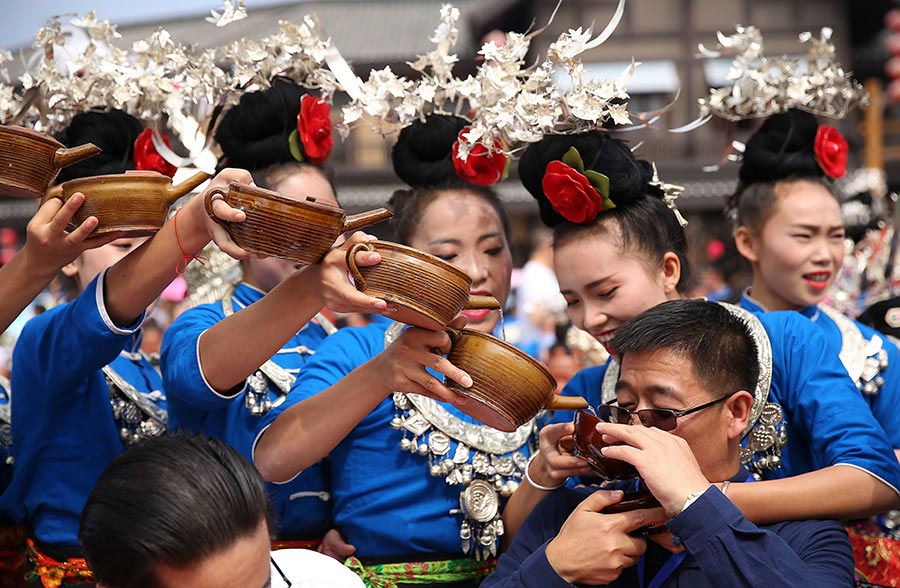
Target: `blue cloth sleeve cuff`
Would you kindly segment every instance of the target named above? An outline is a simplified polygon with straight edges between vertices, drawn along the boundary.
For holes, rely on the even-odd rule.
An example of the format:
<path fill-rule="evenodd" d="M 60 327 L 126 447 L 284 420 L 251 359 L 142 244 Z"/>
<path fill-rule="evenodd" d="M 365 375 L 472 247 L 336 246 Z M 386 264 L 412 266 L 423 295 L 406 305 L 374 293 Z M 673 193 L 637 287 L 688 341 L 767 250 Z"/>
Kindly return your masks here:
<path fill-rule="evenodd" d="M 743 515 L 735 505 L 715 486 L 711 486 L 687 508 L 667 523 L 668 530 L 687 548 L 689 553 L 694 553 L 719 533 L 722 529 L 743 519 Z"/>
<path fill-rule="evenodd" d="M 522 580 L 522 586 L 526 588 L 571 588 L 574 586 L 561 578 L 549 562 L 546 555 L 546 548 L 549 541 L 542 545 L 524 560 L 519 569 L 519 573 Z"/>

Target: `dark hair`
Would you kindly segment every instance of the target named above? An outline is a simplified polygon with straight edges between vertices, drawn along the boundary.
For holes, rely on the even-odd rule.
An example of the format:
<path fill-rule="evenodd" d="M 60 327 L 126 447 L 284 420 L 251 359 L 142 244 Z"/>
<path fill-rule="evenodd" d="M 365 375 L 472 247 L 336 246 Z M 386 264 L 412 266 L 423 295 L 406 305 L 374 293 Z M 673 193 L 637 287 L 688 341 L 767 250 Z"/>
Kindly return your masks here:
<path fill-rule="evenodd" d="M 685 233 L 674 213 L 661 199 L 662 193 L 660 189 L 650 184 L 653 174 L 652 164 L 636 158 L 625 143 L 599 131 L 573 135 L 549 135 L 527 148 L 520 161 L 518 169 L 520 178 L 525 187 L 538 202 L 543 223 L 554 229 L 554 248 L 568 239 L 588 233 L 612 234 L 619 239 L 623 250 L 637 251 L 658 260 L 671 251 L 677 255 L 681 264 L 681 274 L 677 288 L 683 288 L 690 283 L 691 273 Z M 609 178 L 610 190 L 609 196 L 616 207 L 604 211 L 591 223 L 579 224 L 568 221 L 555 210 L 543 191 L 542 183 L 545 171 L 550 162 L 560 160 L 574 146 L 582 157 L 586 169 L 601 173 Z"/>
<path fill-rule="evenodd" d="M 94 487 L 82 512 L 79 537 L 83 552 L 99 583 L 115 588 L 157 588 L 160 584 L 155 572 L 158 563 L 178 568 L 198 562 L 230 546 L 237 540 L 253 533 L 264 520 L 273 529 L 271 510 L 262 478 L 253 466 L 233 448 L 221 440 L 178 433 L 173 435 L 149 439 L 129 449 L 111 462 Z"/>
<path fill-rule="evenodd" d="M 92 143 L 102 149 L 102 153 L 62 169 L 56 179 L 57 184 L 73 179 L 109 174 L 118 174 L 135 169 L 134 158 L 134 143 L 143 130 L 141 122 L 134 117 L 120 110 L 113 109 L 108 111 L 90 111 L 77 114 L 66 128 L 55 137 L 64 145 L 71 148 L 86 143 Z"/>
<path fill-rule="evenodd" d="M 134 156 L 134 143 L 143 130 L 143 126 L 139 120 L 124 111 L 113 109 L 108 111 L 92 110 L 75 115 L 69 125 L 55 137 L 66 147 L 74 147 L 87 143 L 92 143 L 102 149 L 101 153 L 62 169 L 54 182 L 59 183 L 78 178 L 110 174 L 119 174 L 135 169 Z M 79 293 L 77 281 L 60 270 L 56 275 L 56 279 L 63 296 L 68 300 L 74 299 Z"/>
<path fill-rule="evenodd" d="M 296 128 L 302 98 L 306 90 L 290 81 L 277 77 L 270 88 L 263 91 L 243 93 L 238 104 L 226 111 L 216 129 L 215 138 L 222 151 L 217 171 L 227 167 L 236 167 L 250 171 L 257 186 L 272 189 L 286 173 L 310 169 L 321 173 L 328 181 L 335 193 L 334 174 L 329 168 L 307 162 L 297 162 L 290 152 L 289 137 Z"/>
<path fill-rule="evenodd" d="M 491 188 L 467 183 L 457 176 L 452 159 L 452 147 L 460 131 L 467 123 L 459 117 L 444 115 L 429 115 L 424 122 L 417 121 L 401 130 L 392 152 L 392 163 L 396 175 L 412 188 L 395 191 L 389 201 L 394 215 L 391 221 L 397 241 L 407 245 L 421 218 L 422 211 L 433 201 L 446 192 L 464 192 L 482 199 L 493 208 L 501 222 L 505 234 L 508 240 L 510 229 L 508 216 L 498 197 Z"/>
<path fill-rule="evenodd" d="M 727 206 L 727 213 L 733 218 L 735 227 L 746 226 L 755 231 L 761 229 L 771 213 L 776 201 L 776 184 L 780 182 L 788 183 L 804 181 L 823 186 L 832 195 L 832 190 L 821 167 L 816 160 L 814 145 L 819 125 L 814 115 L 800 110 L 793 109 L 771 116 L 752 136 L 746 145 L 739 174 L 739 183 Z"/>
<path fill-rule="evenodd" d="M 756 344 L 745 321 L 721 304 L 695 299 L 682 299 L 661 303 L 630 320 L 617 330 L 610 344 L 615 349 L 620 361 L 629 353 L 667 349 L 690 360 L 694 375 L 714 397 L 743 389 L 754 395 L 759 374 Z"/>

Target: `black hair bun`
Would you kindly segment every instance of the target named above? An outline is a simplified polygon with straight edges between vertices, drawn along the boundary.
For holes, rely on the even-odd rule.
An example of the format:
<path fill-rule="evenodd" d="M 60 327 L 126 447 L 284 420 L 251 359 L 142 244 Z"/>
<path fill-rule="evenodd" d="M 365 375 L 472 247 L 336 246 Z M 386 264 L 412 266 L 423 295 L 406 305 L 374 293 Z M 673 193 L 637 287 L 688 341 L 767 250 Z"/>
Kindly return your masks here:
<path fill-rule="evenodd" d="M 215 139 L 224 154 L 219 167 L 235 167 L 251 170 L 259 170 L 272 165 L 295 161 L 290 152 L 289 136 L 296 128 L 304 89 L 290 81 L 276 80 L 272 87 L 264 91 L 245 93 L 237 104 L 225 113 L 216 130 Z"/>
<path fill-rule="evenodd" d="M 553 208 L 543 191 L 542 184 L 545 171 L 550 162 L 562 159 L 571 147 L 575 147 L 582 159 L 586 170 L 592 170 L 608 176 L 610 184 L 610 198 L 617 206 L 626 204 L 651 192 L 649 184 L 654 173 L 650 162 L 636 158 L 627 144 L 599 130 L 573 135 L 549 135 L 526 149 L 518 165 L 518 172 L 523 185 L 538 202 L 542 220 L 548 226 L 552 227 L 568 221 Z"/>
<path fill-rule="evenodd" d="M 747 184 L 778 181 L 790 177 L 824 177 L 825 175 L 815 158 L 814 149 L 816 136 L 819 125 L 814 115 L 797 109 L 792 109 L 769 117 L 747 142 L 739 174 L 741 184 Z"/>
<path fill-rule="evenodd" d="M 392 160 L 395 173 L 403 181 L 412 187 L 431 187 L 461 182 L 456 173 L 452 158 L 452 147 L 460 131 L 469 124 L 462 118 L 448 115 L 429 115 L 424 122 L 416 121 L 402 130 L 392 151 Z"/>
<path fill-rule="evenodd" d="M 113 109 L 108 111 L 90 111 L 77 114 L 70 123 L 56 138 L 66 147 L 74 147 L 87 143 L 92 143 L 102 149 L 102 153 L 60 170 L 56 183 L 78 178 L 109 174 L 119 174 L 135 169 L 134 158 L 134 144 L 144 127 L 138 119 L 120 110 Z"/>

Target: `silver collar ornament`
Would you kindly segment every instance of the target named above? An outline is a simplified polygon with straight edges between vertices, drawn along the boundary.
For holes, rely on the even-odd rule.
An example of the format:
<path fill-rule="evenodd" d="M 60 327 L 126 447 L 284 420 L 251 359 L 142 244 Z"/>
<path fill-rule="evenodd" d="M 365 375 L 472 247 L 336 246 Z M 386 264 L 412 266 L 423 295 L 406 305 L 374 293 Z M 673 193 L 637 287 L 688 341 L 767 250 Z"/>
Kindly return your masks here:
<path fill-rule="evenodd" d="M 102 368 L 107 383 L 112 414 L 119 429 L 120 440 L 127 446 L 133 445 L 145 439 L 161 436 L 167 432 L 168 424 L 168 414 L 144 394 L 138 390 L 110 366 Z"/>
<path fill-rule="evenodd" d="M 843 314 L 823 305 L 818 305 L 818 309 L 835 323 L 841 334 L 842 343 L 839 357 L 847 372 L 864 396 L 871 397 L 878 394 L 884 383 L 882 373 L 887 369 L 889 361 L 887 352 L 884 348 L 884 339 L 876 334 L 872 339 L 866 339 L 855 323 Z"/>
<path fill-rule="evenodd" d="M 498 540 L 504 533 L 501 511 L 502 501 L 514 492 L 523 478 L 528 457 L 534 450 L 537 431 L 534 419 L 510 434 L 482 425 L 467 422 L 453 415 L 436 401 L 420 395 L 395 392 L 392 396 L 396 412 L 389 425 L 403 434 L 399 444 L 401 450 L 427 458 L 428 472 L 432 477 L 443 478 L 446 484 L 460 488 L 460 508 L 450 514 L 461 514 L 460 535 L 462 551 L 480 560 L 498 556 Z M 391 344 L 406 326 L 395 322 L 385 332 L 385 347 Z"/>

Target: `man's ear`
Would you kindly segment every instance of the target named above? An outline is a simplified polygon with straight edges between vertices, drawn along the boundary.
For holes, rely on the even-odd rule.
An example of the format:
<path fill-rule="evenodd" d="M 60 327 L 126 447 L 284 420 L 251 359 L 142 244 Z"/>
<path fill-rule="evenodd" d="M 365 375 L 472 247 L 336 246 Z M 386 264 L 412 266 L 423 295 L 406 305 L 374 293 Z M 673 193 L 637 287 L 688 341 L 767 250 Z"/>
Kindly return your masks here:
<path fill-rule="evenodd" d="M 729 438 L 735 438 L 740 439 L 750 419 L 754 401 L 754 396 L 749 392 L 742 390 L 732 395 L 726 402 L 726 410 L 729 417 L 729 421 L 728 434 Z"/>
<path fill-rule="evenodd" d="M 742 256 L 750 262 L 754 263 L 758 261 L 758 255 L 756 250 L 757 246 L 756 241 L 751 231 L 745 226 L 739 226 L 734 234 L 734 239 L 737 250 Z"/>

